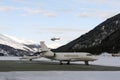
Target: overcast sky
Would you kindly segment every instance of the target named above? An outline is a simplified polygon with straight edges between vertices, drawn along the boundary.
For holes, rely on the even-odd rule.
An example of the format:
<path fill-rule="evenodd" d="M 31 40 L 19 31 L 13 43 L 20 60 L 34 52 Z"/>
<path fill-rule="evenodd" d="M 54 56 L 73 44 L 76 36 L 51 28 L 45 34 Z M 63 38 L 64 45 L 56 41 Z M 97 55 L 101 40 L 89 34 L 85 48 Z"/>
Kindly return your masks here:
<path fill-rule="evenodd" d="M 52 45 L 54 44 L 59 45 L 65 44 L 80 36 L 80 35 L 85 33 L 92 29 L 99 24 L 108 18 L 119 13 L 120 11 L 120 0 L 0 0 L 0 33 L 8 35 L 13 36 L 20 38 L 24 38 L 26 39 L 35 41 L 39 43 L 39 41 L 46 41 L 47 44 Z M 60 37 L 61 39 L 60 41 L 52 42 L 50 39 L 53 37 Z"/>

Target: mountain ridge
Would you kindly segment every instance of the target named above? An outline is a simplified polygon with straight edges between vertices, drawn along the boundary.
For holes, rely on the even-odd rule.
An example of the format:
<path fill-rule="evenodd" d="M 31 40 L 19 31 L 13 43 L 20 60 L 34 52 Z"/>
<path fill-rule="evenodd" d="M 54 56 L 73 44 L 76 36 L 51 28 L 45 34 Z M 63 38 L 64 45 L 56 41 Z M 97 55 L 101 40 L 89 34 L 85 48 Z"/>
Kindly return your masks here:
<path fill-rule="evenodd" d="M 74 51 L 79 52 L 83 51 L 85 52 L 89 52 L 95 54 L 100 54 L 102 52 L 109 52 L 111 53 L 116 52 L 120 52 L 115 50 L 115 49 L 111 51 L 111 50 L 109 51 L 104 47 L 105 46 L 105 43 L 102 42 L 106 42 L 104 40 L 108 37 L 112 38 L 111 35 L 112 34 L 113 34 L 118 30 L 119 32 L 120 24 L 120 14 L 118 14 L 114 16 L 110 18 L 109 18 L 95 27 L 95 28 L 91 30 L 85 34 L 84 34 L 76 39 L 68 43 L 67 44 L 60 47 L 53 51 L 60 52 L 68 52 L 68 51 L 72 52 Z M 113 47 L 115 46 L 111 46 L 109 47 Z M 103 50 L 103 46 L 104 48 Z M 109 40 L 108 41 L 109 43 Z"/>
<path fill-rule="evenodd" d="M 0 51 L 1 55 L 2 53 L 6 55 L 7 52 L 9 54 L 7 55 L 12 55 L 12 54 L 16 56 L 16 55 L 19 56 L 24 54 L 25 55 L 29 55 L 34 53 L 37 52 L 40 47 L 40 45 L 36 43 L 32 42 L 28 40 L 18 39 L 14 37 L 2 34 L 0 34 Z"/>

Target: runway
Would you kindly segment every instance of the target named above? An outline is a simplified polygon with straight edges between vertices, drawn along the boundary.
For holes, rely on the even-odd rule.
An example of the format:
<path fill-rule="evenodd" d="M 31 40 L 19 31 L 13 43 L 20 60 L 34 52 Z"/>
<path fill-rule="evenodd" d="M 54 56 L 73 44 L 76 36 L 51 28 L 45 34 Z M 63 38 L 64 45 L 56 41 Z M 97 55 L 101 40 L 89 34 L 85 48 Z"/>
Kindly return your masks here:
<path fill-rule="evenodd" d="M 13 60 L 0 60 L 0 70 L 1 72 L 8 71 L 120 71 L 120 67 L 103 66 L 95 65 L 89 65 L 89 66 L 82 64 L 78 64 L 72 63 L 69 65 L 65 64 L 63 65 L 59 65 L 59 62 L 45 61 L 29 61 Z"/>

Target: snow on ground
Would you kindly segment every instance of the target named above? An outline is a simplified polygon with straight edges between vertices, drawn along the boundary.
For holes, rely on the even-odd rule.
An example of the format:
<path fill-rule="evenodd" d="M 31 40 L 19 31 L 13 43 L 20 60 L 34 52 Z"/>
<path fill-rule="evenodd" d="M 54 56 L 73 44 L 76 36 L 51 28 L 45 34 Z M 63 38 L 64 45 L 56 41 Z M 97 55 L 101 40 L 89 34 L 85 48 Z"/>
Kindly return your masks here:
<path fill-rule="evenodd" d="M 97 65 L 111 66 L 115 66 L 120 67 L 120 57 L 113 57 L 109 54 L 105 53 L 99 56 L 97 56 L 98 60 L 91 62 L 90 63 L 90 64 Z M 0 60 L 20 60 L 20 57 L 0 57 Z M 51 61 L 51 60 L 44 58 L 37 58 L 39 59 L 35 59 L 35 61 L 40 61 L 38 60 L 43 61 Z M 70 63 L 83 64 L 85 63 L 80 61 L 78 62 L 72 62 Z"/>
<path fill-rule="evenodd" d="M 0 80 L 120 80 L 120 71 L 107 71 L 109 72 L 105 71 L 24 71 L 20 72 L 0 72 Z"/>
<path fill-rule="evenodd" d="M 7 60 L 5 61 L 10 60 L 16 61 L 14 60 L 21 60 L 19 59 L 23 57 L 19 57 L 9 56 L 2 56 L 1 55 L 0 60 Z M 34 59 L 34 61 L 40 61 L 38 60 L 43 61 L 51 61 L 51 60 L 41 57 L 42 58 Z"/>
<path fill-rule="evenodd" d="M 2 56 L 1 55 L 0 60 L 21 60 L 19 59 L 20 57 L 7 56 Z"/>
<path fill-rule="evenodd" d="M 120 80 L 120 71 L 18 71 L 14 72 L 14 71 L 12 72 L 0 72 L 0 80 Z M 99 56 L 98 55 L 98 60 L 94 62 L 91 62 L 91 64 L 99 65 L 114 66 L 119 66 L 120 68 L 120 60 L 119 62 L 120 57 L 113 57 L 110 55 L 105 55 L 107 54 Z M 19 60 L 20 57 L 0 57 L 0 60 Z M 39 58 L 41 59 L 35 59 L 38 60 L 43 60 L 50 61 L 50 60 L 43 58 Z M 80 63 L 81 65 L 81 62 L 76 62 L 77 64 Z"/>
<path fill-rule="evenodd" d="M 120 57 L 116 57 L 108 56 L 98 56 L 98 60 L 95 61 L 90 63 L 91 64 L 99 65 L 110 66 L 115 66 L 120 67 Z"/>

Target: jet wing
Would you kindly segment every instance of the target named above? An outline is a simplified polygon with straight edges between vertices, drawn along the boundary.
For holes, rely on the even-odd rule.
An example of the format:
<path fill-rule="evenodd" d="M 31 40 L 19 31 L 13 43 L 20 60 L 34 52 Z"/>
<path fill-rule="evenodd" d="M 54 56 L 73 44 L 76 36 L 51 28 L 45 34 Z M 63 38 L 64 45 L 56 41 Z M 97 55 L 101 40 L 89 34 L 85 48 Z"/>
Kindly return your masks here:
<path fill-rule="evenodd" d="M 21 58 L 19 59 L 26 59 L 30 60 L 31 59 L 36 59 L 41 57 L 39 56 L 24 56 Z"/>

